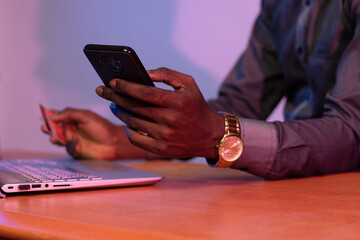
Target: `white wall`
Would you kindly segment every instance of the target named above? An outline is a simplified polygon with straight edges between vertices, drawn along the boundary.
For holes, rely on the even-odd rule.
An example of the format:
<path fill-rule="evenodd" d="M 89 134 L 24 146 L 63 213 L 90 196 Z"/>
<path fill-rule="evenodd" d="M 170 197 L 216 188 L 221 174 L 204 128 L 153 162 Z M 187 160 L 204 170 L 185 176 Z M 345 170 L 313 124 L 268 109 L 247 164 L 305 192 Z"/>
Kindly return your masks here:
<path fill-rule="evenodd" d="M 96 96 L 94 90 L 101 82 L 81 51 L 86 43 L 129 45 L 135 49 L 147 69 L 165 66 L 194 76 L 206 98 L 215 97 L 217 88 L 245 47 L 248 40 L 250 29 L 259 9 L 259 1 L 239 0 L 122 0 L 115 1 L 87 0 L 63 0 L 59 1 L 43 0 L 0 0 L 0 135 L 0 150 L 24 150 L 48 152 L 64 152 L 64 149 L 51 145 L 45 135 L 40 132 L 41 119 L 36 105 L 39 101 L 49 108 L 62 109 L 68 106 L 91 109 L 113 121 L 118 122 L 108 109 L 108 103 Z"/>

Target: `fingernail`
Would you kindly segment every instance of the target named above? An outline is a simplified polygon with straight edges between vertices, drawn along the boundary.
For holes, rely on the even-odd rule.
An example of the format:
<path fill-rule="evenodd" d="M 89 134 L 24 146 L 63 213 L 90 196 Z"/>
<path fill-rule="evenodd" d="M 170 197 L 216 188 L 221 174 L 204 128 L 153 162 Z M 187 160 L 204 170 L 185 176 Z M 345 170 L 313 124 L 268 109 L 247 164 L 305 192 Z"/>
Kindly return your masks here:
<path fill-rule="evenodd" d="M 112 112 L 115 112 L 116 106 L 114 103 L 110 103 L 109 106 Z"/>
<path fill-rule="evenodd" d="M 116 87 L 117 83 L 114 79 L 112 80 L 111 80 L 109 84 L 111 87 L 111 88 L 115 89 Z"/>
<path fill-rule="evenodd" d="M 129 126 L 126 126 L 125 131 L 126 135 L 129 140 L 131 139 L 131 135 Z"/>
<path fill-rule="evenodd" d="M 103 96 L 104 92 L 102 87 L 98 87 L 96 88 L 96 92 L 101 98 Z"/>

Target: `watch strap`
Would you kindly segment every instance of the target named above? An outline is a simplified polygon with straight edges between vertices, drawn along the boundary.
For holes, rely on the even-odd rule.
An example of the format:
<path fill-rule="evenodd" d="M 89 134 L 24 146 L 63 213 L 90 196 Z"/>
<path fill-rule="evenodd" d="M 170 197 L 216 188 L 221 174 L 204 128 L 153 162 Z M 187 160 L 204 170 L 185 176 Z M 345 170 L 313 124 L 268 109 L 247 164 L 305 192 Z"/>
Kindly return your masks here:
<path fill-rule="evenodd" d="M 236 135 L 240 137 L 240 126 L 239 121 L 236 116 L 224 112 L 221 114 L 223 114 L 225 121 L 225 135 L 235 134 Z"/>

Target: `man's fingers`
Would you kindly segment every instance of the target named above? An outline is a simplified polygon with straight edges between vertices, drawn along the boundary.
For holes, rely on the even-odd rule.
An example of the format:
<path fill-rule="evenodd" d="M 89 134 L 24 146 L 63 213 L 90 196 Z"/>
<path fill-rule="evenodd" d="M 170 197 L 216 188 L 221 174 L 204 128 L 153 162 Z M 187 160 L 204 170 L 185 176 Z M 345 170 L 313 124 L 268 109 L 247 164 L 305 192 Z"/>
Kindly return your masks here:
<path fill-rule="evenodd" d="M 42 132 L 47 133 L 45 134 L 49 134 L 50 133 L 45 125 L 41 125 L 41 128 Z"/>
<path fill-rule="evenodd" d="M 130 81 L 118 79 L 112 79 L 110 83 L 111 88 L 116 92 L 130 97 L 139 101 L 148 103 L 159 106 L 166 106 L 170 103 L 173 98 L 176 98 L 176 94 L 174 94 L 174 91 L 168 90 L 136 83 Z M 103 92 L 101 93 L 104 95 L 98 94 L 101 92 L 97 90 L 98 95 L 103 97 L 107 99 L 116 99 L 116 96 L 106 94 L 112 94 L 112 92 L 106 91 L 106 87 L 102 87 Z"/>
<path fill-rule="evenodd" d="M 163 149 L 161 142 L 151 137 L 138 132 L 138 131 L 132 129 L 128 127 L 126 129 L 126 134 L 129 140 L 132 144 L 145 150 L 156 154 L 160 155 L 164 152 Z"/>
<path fill-rule="evenodd" d="M 155 69 L 153 70 L 149 70 L 148 73 L 151 79 L 156 82 L 162 82 L 168 85 L 173 87 L 175 90 L 186 89 L 192 86 L 194 82 L 194 79 L 190 76 L 164 67 L 162 68 Z"/>
<path fill-rule="evenodd" d="M 110 103 L 110 108 L 114 115 L 116 116 L 128 126 L 132 129 L 134 129 L 138 131 L 143 134 L 146 134 L 154 138 L 159 139 L 163 136 L 163 132 L 160 128 L 159 124 L 157 124 L 153 122 L 148 119 L 141 118 L 141 117 L 130 112 L 124 109 L 120 108 L 113 103 L 111 105 Z"/>
<path fill-rule="evenodd" d="M 69 154 L 75 158 L 79 158 L 82 156 L 78 153 L 77 149 L 78 144 L 76 140 L 71 140 L 73 141 L 69 141 L 66 145 L 66 149 Z"/>
<path fill-rule="evenodd" d="M 128 96 L 122 94 L 118 94 L 112 89 L 102 86 L 101 86 L 97 88 L 97 94 L 101 93 L 103 98 L 104 98 L 116 104 L 114 105 L 110 104 L 110 108 L 114 108 L 114 107 L 118 106 L 123 109 L 125 109 L 131 112 L 154 120 L 157 117 L 153 115 L 159 111 L 157 110 L 162 108 L 162 106 L 152 104 L 148 102 L 143 102 Z"/>
<path fill-rule="evenodd" d="M 186 90 L 198 89 L 194 79 L 190 76 L 165 68 L 161 68 L 154 70 L 150 70 L 149 75 L 156 81 L 160 81 L 173 87 L 177 91 L 173 91 L 145 85 L 121 79 L 112 79 L 109 84 L 111 88 L 100 86 L 96 89 L 96 93 L 101 97 L 111 101 L 126 109 L 137 108 L 144 105 L 146 103 L 162 107 L 177 106 L 182 97 L 179 91 Z M 124 97 L 129 97 L 132 99 L 126 98 Z M 139 102 L 134 101 L 135 99 Z"/>
<path fill-rule="evenodd" d="M 64 110 L 55 112 L 51 117 L 52 120 L 56 122 L 64 122 L 62 123 L 77 122 L 82 123 L 86 122 L 88 118 L 85 117 L 86 113 L 87 115 L 89 111 L 85 110 L 81 110 L 72 108 L 67 108 Z"/>
<path fill-rule="evenodd" d="M 64 146 L 65 144 L 62 142 L 51 136 L 50 138 L 50 142 L 51 142 L 56 145 L 60 146 Z"/>

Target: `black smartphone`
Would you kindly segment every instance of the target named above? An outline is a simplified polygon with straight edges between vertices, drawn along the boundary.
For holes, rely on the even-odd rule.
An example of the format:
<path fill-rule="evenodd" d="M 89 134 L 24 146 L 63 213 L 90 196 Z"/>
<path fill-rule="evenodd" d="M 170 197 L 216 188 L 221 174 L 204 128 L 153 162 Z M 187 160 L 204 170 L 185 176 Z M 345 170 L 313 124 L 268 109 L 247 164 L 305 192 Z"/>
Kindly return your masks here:
<path fill-rule="evenodd" d="M 109 87 L 109 83 L 111 79 L 117 78 L 132 81 L 138 83 L 144 84 L 150 86 L 154 86 L 153 82 L 150 78 L 140 60 L 133 49 L 127 46 L 101 45 L 89 44 L 84 47 L 84 52 L 90 62 L 105 85 Z"/>

